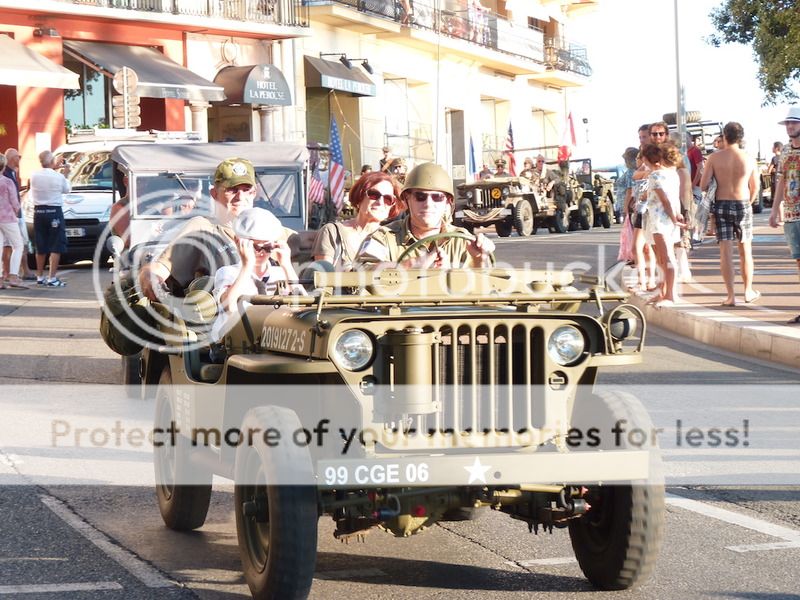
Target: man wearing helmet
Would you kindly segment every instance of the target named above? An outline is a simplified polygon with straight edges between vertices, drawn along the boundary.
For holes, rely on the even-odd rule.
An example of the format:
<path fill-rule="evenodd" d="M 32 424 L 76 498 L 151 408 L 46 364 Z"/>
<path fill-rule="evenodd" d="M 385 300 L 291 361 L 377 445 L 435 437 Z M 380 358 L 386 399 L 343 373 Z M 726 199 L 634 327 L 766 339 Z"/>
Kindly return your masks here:
<path fill-rule="evenodd" d="M 404 250 L 419 240 L 442 233 L 460 233 L 468 236 L 468 231 L 453 226 L 450 221 L 454 203 L 453 182 L 443 168 L 433 163 L 423 163 L 411 170 L 406 177 L 401 197 L 409 209 L 404 217 L 380 228 L 365 240 L 360 249 L 356 262 L 366 265 L 385 263 L 395 263 Z M 477 268 L 491 266 L 493 258 L 494 243 L 483 235 L 479 234 L 472 240 L 456 237 L 434 240 L 426 247 L 421 247 L 399 265 L 408 268 L 449 268 L 470 267 Z"/>

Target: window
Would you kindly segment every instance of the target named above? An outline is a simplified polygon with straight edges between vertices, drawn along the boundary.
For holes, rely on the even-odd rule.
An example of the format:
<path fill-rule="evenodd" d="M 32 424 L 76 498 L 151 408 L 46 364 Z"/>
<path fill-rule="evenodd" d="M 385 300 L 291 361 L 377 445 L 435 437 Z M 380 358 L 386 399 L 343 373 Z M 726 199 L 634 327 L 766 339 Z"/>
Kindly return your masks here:
<path fill-rule="evenodd" d="M 64 108 L 66 125 L 69 128 L 84 128 L 101 127 L 105 128 L 109 126 L 108 118 L 107 99 L 109 95 L 109 80 L 100 73 L 88 67 L 74 58 L 64 54 L 64 67 L 80 75 L 80 88 L 76 90 L 65 90 L 64 96 L 65 100 Z"/>

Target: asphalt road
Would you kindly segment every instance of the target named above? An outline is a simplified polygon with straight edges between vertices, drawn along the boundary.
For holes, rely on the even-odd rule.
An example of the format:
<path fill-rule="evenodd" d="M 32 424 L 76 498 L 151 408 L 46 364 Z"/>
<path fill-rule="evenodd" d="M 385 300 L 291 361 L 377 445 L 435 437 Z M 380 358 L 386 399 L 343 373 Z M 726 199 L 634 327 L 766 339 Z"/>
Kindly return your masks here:
<path fill-rule="evenodd" d="M 247 598 L 240 570 L 232 510 L 232 488 L 226 481 L 216 485 L 208 521 L 197 533 L 177 534 L 162 526 L 151 487 L 123 485 L 55 485 L 56 478 L 36 480 L 37 469 L 74 469 L 76 457 L 26 449 L 17 441 L 24 427 L 49 409 L 54 418 L 68 414 L 86 417 L 127 407 L 143 422 L 153 407 L 139 401 L 109 399 L 105 403 L 79 391 L 89 383 L 112 383 L 120 380 L 120 360 L 105 347 L 97 333 L 98 304 L 91 286 L 91 269 L 78 266 L 65 272 L 68 288 L 0 292 L 0 373 L 3 425 L 0 442 L 0 530 L 0 595 L 16 598 Z M 602 593 L 592 591 L 576 565 L 566 531 L 532 535 L 524 524 L 487 510 L 476 521 L 440 524 L 410 539 L 396 539 L 379 530 L 372 531 L 363 543 L 342 544 L 333 538 L 331 520 L 320 520 L 318 561 L 311 598 L 351 597 L 366 598 L 625 598 L 660 599 L 714 598 L 798 599 L 796 567 L 800 552 L 800 486 L 724 485 L 712 482 L 670 486 L 664 546 L 652 578 L 634 592 Z M 774 448 L 762 443 L 754 430 L 751 461 L 761 473 L 798 463 L 797 408 L 772 394 L 755 394 L 734 403 L 729 388 L 760 390 L 767 384 L 791 390 L 800 382 L 800 372 L 741 358 L 650 330 L 643 364 L 619 370 L 602 370 L 600 384 L 645 391 L 641 397 L 658 422 L 709 414 L 728 416 L 734 422 L 770 415 L 769 430 L 779 440 Z M 538 267 L 567 265 L 591 271 L 614 261 L 616 230 L 550 235 L 543 231 L 533 238 L 498 240 L 498 260 Z M 669 446 L 664 458 L 681 473 L 694 474 L 693 466 L 737 460 L 738 447 L 724 453 L 707 447 L 693 453 Z M 146 456 L 110 452 L 84 464 L 106 462 L 110 482 L 115 461 L 135 461 L 146 470 Z M 701 400 L 694 400 L 688 390 L 706 383 Z M 42 391 L 36 384 L 76 384 Z M 33 390 L 37 396 L 26 402 L 25 392 Z"/>

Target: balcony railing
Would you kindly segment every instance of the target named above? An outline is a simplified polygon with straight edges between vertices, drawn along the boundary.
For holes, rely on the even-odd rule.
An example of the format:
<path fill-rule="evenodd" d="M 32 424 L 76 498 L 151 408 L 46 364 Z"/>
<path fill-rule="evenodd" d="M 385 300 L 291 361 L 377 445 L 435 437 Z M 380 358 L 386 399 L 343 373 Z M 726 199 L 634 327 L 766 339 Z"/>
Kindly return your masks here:
<path fill-rule="evenodd" d="M 59 0 L 65 3 L 151 13 L 195 17 L 204 17 L 246 22 L 282 25 L 294 27 L 309 27 L 308 10 L 303 0 Z"/>
<path fill-rule="evenodd" d="M 575 73 L 584 76 L 591 76 L 591 68 L 587 60 L 586 49 L 562 39 L 546 39 L 542 31 L 513 23 L 488 10 L 464 7 L 453 10 L 437 9 L 435 0 L 413 0 L 413 15 L 406 15 L 399 0 L 303 0 L 305 6 L 344 5 L 367 15 L 392 20 L 410 27 L 438 32 L 444 35 L 489 48 L 514 57 L 529 60 L 549 68 Z"/>

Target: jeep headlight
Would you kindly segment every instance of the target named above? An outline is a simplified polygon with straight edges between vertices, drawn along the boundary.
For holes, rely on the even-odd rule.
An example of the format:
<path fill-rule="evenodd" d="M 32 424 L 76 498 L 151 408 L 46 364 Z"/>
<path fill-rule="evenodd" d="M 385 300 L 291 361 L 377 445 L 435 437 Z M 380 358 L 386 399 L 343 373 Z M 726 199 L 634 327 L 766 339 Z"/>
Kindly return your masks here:
<path fill-rule="evenodd" d="M 502 190 L 502 196 L 503 198 L 507 198 L 510 194 L 510 189 L 506 187 L 505 186 Z"/>
<path fill-rule="evenodd" d="M 585 348 L 585 341 L 582 332 L 574 326 L 570 325 L 565 325 L 558 328 L 550 335 L 547 346 L 549 356 L 552 360 L 560 365 L 565 366 L 572 364 L 581 356 Z"/>
<path fill-rule="evenodd" d="M 472 200 L 474 196 L 474 192 L 471 190 L 467 190 L 465 193 L 465 195 L 466 199 L 471 200 Z"/>
<path fill-rule="evenodd" d="M 358 371 L 366 367 L 372 359 L 374 352 L 374 344 L 371 337 L 365 332 L 357 329 L 352 329 L 344 332 L 337 338 L 333 346 L 332 354 L 335 362 L 345 369 L 352 371 Z"/>

